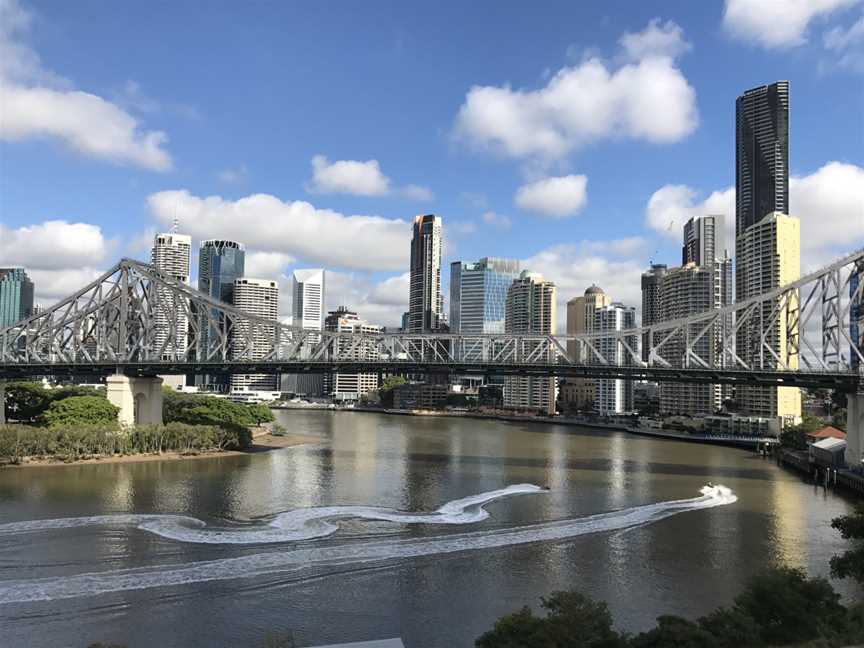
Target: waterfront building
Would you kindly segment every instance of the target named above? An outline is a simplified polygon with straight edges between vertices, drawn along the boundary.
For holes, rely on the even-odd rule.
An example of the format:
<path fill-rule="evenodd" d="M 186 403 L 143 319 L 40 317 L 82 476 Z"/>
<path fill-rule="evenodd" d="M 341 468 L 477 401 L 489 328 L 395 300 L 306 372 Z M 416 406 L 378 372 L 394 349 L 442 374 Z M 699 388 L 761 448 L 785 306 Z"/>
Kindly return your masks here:
<path fill-rule="evenodd" d="M 596 310 L 612 303 L 612 299 L 599 286 L 593 285 L 585 290 L 584 295 L 568 300 L 566 308 L 566 329 L 567 335 L 575 335 L 592 333 L 594 329 Z M 581 409 L 592 408 L 595 398 L 595 380 L 586 378 L 568 378 L 560 384 L 560 400 L 570 408 Z M 567 341 L 567 347 L 568 355 L 576 362 L 590 362 L 591 358 L 581 356 L 579 347 L 575 341 Z"/>
<path fill-rule="evenodd" d="M 157 288 L 158 301 L 154 313 L 154 345 L 161 358 L 165 360 L 185 358 L 188 345 L 188 309 L 184 299 L 176 293 L 166 288 Z M 171 232 L 156 234 L 151 252 L 151 262 L 155 269 L 166 275 L 169 279 L 185 284 L 189 283 L 191 259 L 191 237 L 177 232 L 176 222 Z"/>
<path fill-rule="evenodd" d="M 649 270 L 643 273 L 641 279 L 641 289 L 642 303 L 641 320 L 642 326 L 648 326 L 660 320 L 660 297 L 663 278 L 667 270 L 667 264 L 652 264 Z M 648 360 L 649 342 L 646 334 L 642 341 L 642 354 L 644 362 Z"/>
<path fill-rule="evenodd" d="M 556 326 L 556 288 L 554 283 L 544 280 L 541 274 L 525 270 L 521 272 L 519 278 L 513 281 L 508 291 L 505 304 L 505 332 L 516 334 L 537 334 L 546 335 L 554 333 Z M 506 378 L 504 386 L 504 404 L 505 408 L 535 410 L 543 414 L 554 415 L 557 395 L 557 380 L 553 378 L 545 378 L 517 376 Z M 526 344 L 523 353 L 531 353 L 530 344 Z"/>
<path fill-rule="evenodd" d="M 292 279 L 293 286 L 292 293 L 292 325 L 308 331 L 322 331 L 324 326 L 324 312 L 326 293 L 325 286 L 326 276 L 325 269 L 298 269 L 293 272 Z M 283 377 L 283 391 L 291 392 L 300 395 L 319 397 L 324 395 L 323 374 L 288 374 Z M 320 341 L 320 336 L 313 335 L 306 338 L 311 344 Z"/>
<path fill-rule="evenodd" d="M 365 395 L 378 388 L 378 373 L 338 373 L 324 374 L 324 393 L 339 402 L 355 402 Z M 361 319 L 356 312 L 350 310 L 345 306 L 339 306 L 337 310 L 329 312 L 325 320 L 324 330 L 333 332 L 374 335 L 381 334 L 382 326 L 370 324 Z M 340 357 L 353 360 L 373 360 L 378 358 L 377 345 L 371 340 L 359 344 L 346 338 L 338 341 Z"/>
<path fill-rule="evenodd" d="M 243 277 L 234 280 L 233 291 L 233 300 L 236 307 L 252 315 L 277 322 L 278 316 L 279 290 L 278 281 L 272 280 Z M 265 357 L 271 348 L 276 327 L 256 327 L 251 342 L 251 348 L 247 350 L 244 344 L 250 329 L 249 322 L 239 319 L 236 325 L 237 329 L 232 346 L 232 359 L 246 359 L 253 360 Z M 233 374 L 230 379 L 230 392 L 266 391 L 272 392 L 277 390 L 277 377 L 273 374 Z"/>
<path fill-rule="evenodd" d="M 15 267 L 13 268 L 0 268 L 0 328 L 12 325 L 34 314 L 34 285 L 24 268 Z"/>
<path fill-rule="evenodd" d="M 632 412 L 634 407 L 633 381 L 621 379 L 600 379 L 596 381 L 595 409 L 599 414 L 607 416 Z M 616 302 L 596 309 L 595 314 L 594 332 L 618 332 L 637 327 L 635 309 Z M 597 338 L 596 349 L 609 364 L 624 366 L 634 363 L 623 342 L 614 336 Z M 636 334 L 626 339 L 627 344 L 635 350 L 638 342 Z"/>
<path fill-rule="evenodd" d="M 499 334 L 504 332 L 505 320 L 505 306 L 508 291 L 514 280 L 519 277 L 521 263 L 517 260 L 485 257 L 476 262 L 455 261 L 451 264 L 450 285 L 450 311 L 449 324 L 451 332 L 466 334 L 481 333 Z"/>
<path fill-rule="evenodd" d="M 747 229 L 761 221 L 766 214 L 776 212 L 789 214 L 789 81 L 779 81 L 773 84 L 760 86 L 746 91 L 736 99 L 736 239 L 744 234 Z"/>
<path fill-rule="evenodd" d="M 737 237 L 736 280 L 738 301 L 771 291 L 800 278 L 800 223 L 797 218 L 778 212 L 768 214 Z M 798 369 L 797 339 L 798 335 L 798 299 L 780 306 L 779 299 L 764 303 L 760 316 L 740 327 L 736 335 L 736 354 L 749 366 L 773 369 L 780 366 L 769 352 L 762 352 L 759 320 L 770 321 L 774 317 L 775 323 L 765 341 L 788 368 Z M 798 423 L 801 418 L 801 391 L 794 387 L 741 387 L 736 388 L 736 400 L 741 411 L 747 415 L 782 418 L 785 423 Z"/>
<path fill-rule="evenodd" d="M 243 245 L 235 241 L 212 239 L 201 242 L 198 261 L 198 290 L 219 301 L 233 305 L 234 282 L 245 275 L 245 250 Z M 226 391 L 230 382 L 227 376 L 196 376 L 196 383 L 200 389 L 215 391 Z M 214 333 L 209 330 L 202 315 L 200 327 L 200 337 L 197 354 L 202 359 Z M 216 316 L 215 308 L 211 316 Z"/>
<path fill-rule="evenodd" d="M 414 220 L 410 254 L 409 322 L 408 331 L 412 333 L 420 333 L 439 330 L 443 311 L 443 296 L 441 290 L 442 219 L 437 215 L 417 215 Z"/>

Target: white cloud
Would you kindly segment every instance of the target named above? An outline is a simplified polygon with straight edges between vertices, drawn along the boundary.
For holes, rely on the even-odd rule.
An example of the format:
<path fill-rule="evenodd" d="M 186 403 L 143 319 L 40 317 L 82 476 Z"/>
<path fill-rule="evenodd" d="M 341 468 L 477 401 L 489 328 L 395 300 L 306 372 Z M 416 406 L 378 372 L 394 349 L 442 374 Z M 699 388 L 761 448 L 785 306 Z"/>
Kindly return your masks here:
<path fill-rule="evenodd" d="M 287 267 L 297 260 L 290 255 L 278 252 L 264 252 L 247 250 L 245 257 L 245 275 L 252 278 L 271 279 L 284 275 Z"/>
<path fill-rule="evenodd" d="M 836 26 L 824 34 L 823 41 L 825 48 L 837 57 L 836 62 L 838 66 L 864 71 L 864 14 L 857 21 L 847 28 Z"/>
<path fill-rule="evenodd" d="M 403 187 L 399 190 L 401 195 L 406 199 L 424 202 L 432 201 L 434 198 L 434 194 L 430 188 L 420 185 L 410 184 Z"/>
<path fill-rule="evenodd" d="M 307 187 L 308 192 L 322 194 L 341 193 L 364 196 L 386 195 L 390 189 L 390 179 L 382 173 L 378 161 L 373 159 L 364 162 L 352 160 L 340 160 L 330 163 L 325 155 L 317 155 L 312 158 L 313 177 Z"/>
<path fill-rule="evenodd" d="M 826 164 L 812 174 L 790 177 L 790 212 L 801 220 L 802 268 L 815 268 L 838 255 L 864 246 L 864 169 L 852 164 L 833 161 Z M 725 214 L 727 223 L 727 245 L 731 252 L 734 248 L 735 187 L 715 191 L 704 201 L 698 201 L 698 192 L 684 185 L 666 185 L 655 192 L 649 200 L 646 210 L 646 225 L 679 241 L 681 237 L 681 226 L 689 217 L 717 213 Z"/>
<path fill-rule="evenodd" d="M 337 267 L 371 270 L 400 270 L 408 266 L 411 225 L 403 220 L 363 215 L 347 216 L 329 209 L 319 209 L 304 201 L 285 202 L 274 196 L 266 194 L 255 194 L 236 200 L 229 200 L 218 196 L 198 197 L 185 190 L 159 192 L 148 196 L 149 209 L 157 220 L 167 227 L 177 216 L 182 230 L 198 238 L 227 238 L 243 242 L 250 248 L 265 252 L 278 252 L 290 255 L 309 263 L 322 263 Z"/>
<path fill-rule="evenodd" d="M 490 149 L 511 157 L 537 157 L 548 160 L 558 159 L 579 147 L 601 139 L 627 137 L 658 143 L 676 142 L 690 134 L 698 124 L 695 91 L 676 65 L 674 57 L 686 49 L 680 29 L 672 21 L 661 25 L 655 19 L 640 33 L 623 35 L 621 44 L 631 61 L 615 69 L 595 55 L 573 66 L 561 68 L 542 88 L 534 90 L 515 90 L 508 86 L 474 86 L 468 92 L 457 116 L 454 129 L 455 138 L 481 149 Z"/>
<path fill-rule="evenodd" d="M 327 271 L 327 310 L 333 310 L 340 305 L 344 305 L 358 313 L 361 318 L 371 323 L 389 327 L 398 327 L 401 322 L 401 316 L 408 306 L 409 282 L 409 273 L 400 274 L 377 282 L 362 273 L 344 273 Z"/>
<path fill-rule="evenodd" d="M 582 209 L 587 201 L 587 177 L 583 175 L 569 175 L 558 177 L 549 177 L 524 185 L 518 189 L 515 198 L 516 205 L 525 210 L 556 218 L 561 218 L 574 215 Z"/>
<path fill-rule="evenodd" d="M 806 33 L 809 25 L 813 20 L 827 16 L 832 12 L 855 5 L 860 0 L 726 0 L 723 19 L 724 28 L 732 35 L 743 40 L 749 41 L 768 49 L 793 47 L 804 43 L 808 40 Z"/>
<path fill-rule="evenodd" d="M 692 49 L 692 45 L 685 40 L 682 28 L 671 20 L 662 23 L 658 17 L 649 22 L 648 27 L 641 32 L 633 33 L 627 32 L 619 39 L 619 43 L 630 60 L 638 61 L 653 56 L 665 56 L 673 59 Z"/>
<path fill-rule="evenodd" d="M 118 106 L 94 94 L 69 89 L 69 82 L 44 69 L 37 54 L 21 40 L 29 27 L 32 17 L 14 0 L 0 0 L 0 97 L 3 109 L 0 113 L 0 139 L 11 141 L 30 139 L 57 139 L 76 152 L 83 155 L 120 164 L 129 164 L 163 172 L 171 168 L 171 159 L 164 147 L 168 139 L 164 132 L 141 130 L 136 119 Z"/>
<path fill-rule="evenodd" d="M 643 240 L 634 238 L 608 241 L 585 241 L 575 244 L 551 246 L 524 260 L 524 267 L 541 272 L 545 279 L 553 281 L 557 286 L 558 331 L 564 331 L 566 326 L 566 302 L 575 297 L 582 295 L 587 288 L 594 284 L 598 285 L 614 300 L 639 309 L 641 302 L 640 278 L 646 262 L 642 256 L 634 258 L 634 254 L 645 245 Z"/>
<path fill-rule="evenodd" d="M 40 224 L 13 229 L 7 228 L 0 224 L 0 257 L 4 264 L 52 270 L 85 266 L 99 263 L 105 259 L 108 252 L 109 246 L 98 226 L 82 223 L 71 223 L 61 220 L 52 220 Z"/>
<path fill-rule="evenodd" d="M 497 213 L 493 211 L 487 211 L 482 214 L 481 219 L 484 223 L 504 229 L 509 229 L 512 224 L 511 220 L 508 216 Z"/>

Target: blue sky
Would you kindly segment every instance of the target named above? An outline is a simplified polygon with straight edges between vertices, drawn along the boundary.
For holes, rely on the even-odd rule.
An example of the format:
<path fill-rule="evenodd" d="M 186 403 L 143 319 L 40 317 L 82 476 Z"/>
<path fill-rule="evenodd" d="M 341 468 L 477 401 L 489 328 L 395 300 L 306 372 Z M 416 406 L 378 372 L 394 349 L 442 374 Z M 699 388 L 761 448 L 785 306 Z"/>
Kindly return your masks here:
<path fill-rule="evenodd" d="M 639 273 L 650 261 L 679 262 L 680 223 L 691 215 L 719 211 L 734 220 L 734 98 L 747 88 L 785 78 L 791 83 L 791 213 L 802 217 L 803 265 L 808 268 L 864 243 L 864 7 L 859 0 L 789 3 L 749 0 L 725 2 L 492 3 L 323 2 L 305 3 L 95 2 L 0 1 L 0 264 L 24 264 L 35 278 L 40 301 L 51 303 L 125 255 L 145 258 L 154 231 L 166 229 L 174 217 L 196 238 L 231 236 L 248 244 L 250 275 L 285 278 L 293 267 L 327 267 L 329 307 L 345 300 L 370 320 L 393 325 L 407 302 L 408 223 L 415 213 L 440 213 L 446 226 L 445 262 L 491 255 L 519 258 L 557 283 L 562 304 L 596 281 L 618 300 L 637 304 Z"/>

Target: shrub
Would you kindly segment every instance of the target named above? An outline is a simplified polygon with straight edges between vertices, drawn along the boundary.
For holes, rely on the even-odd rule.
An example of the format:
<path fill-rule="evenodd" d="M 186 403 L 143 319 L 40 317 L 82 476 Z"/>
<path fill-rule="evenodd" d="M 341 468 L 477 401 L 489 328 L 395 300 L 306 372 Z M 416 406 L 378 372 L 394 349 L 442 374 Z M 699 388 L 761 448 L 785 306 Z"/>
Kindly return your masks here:
<path fill-rule="evenodd" d="M 120 409 L 112 404 L 105 398 L 94 396 L 72 396 L 52 402 L 41 416 L 39 421 L 50 427 L 74 425 L 88 425 L 92 424 L 117 425 L 117 415 Z"/>

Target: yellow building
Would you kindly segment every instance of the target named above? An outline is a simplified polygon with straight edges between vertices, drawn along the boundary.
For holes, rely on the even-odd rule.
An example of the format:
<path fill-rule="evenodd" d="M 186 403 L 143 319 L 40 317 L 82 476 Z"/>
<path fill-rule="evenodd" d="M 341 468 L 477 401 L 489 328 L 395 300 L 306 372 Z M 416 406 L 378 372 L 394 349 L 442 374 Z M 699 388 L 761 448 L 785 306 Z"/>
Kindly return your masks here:
<path fill-rule="evenodd" d="M 568 335 L 576 335 L 594 332 L 595 313 L 597 309 L 605 307 L 612 303 L 611 297 L 605 294 L 603 290 L 596 285 L 592 285 L 585 292 L 583 296 L 573 298 L 567 302 L 567 317 L 566 330 Z M 580 409 L 587 407 L 594 403 L 595 397 L 595 381 L 590 379 L 568 378 L 560 387 L 560 395 L 562 402 Z M 588 361 L 588 358 L 580 358 L 578 345 L 573 341 L 569 341 L 567 345 L 568 355 L 578 362 L 583 361 Z"/>
<path fill-rule="evenodd" d="M 778 212 L 771 212 L 749 227 L 736 238 L 736 302 L 779 288 L 800 278 L 800 219 Z M 781 417 L 785 423 L 796 423 L 801 421 L 801 396 L 798 387 L 739 387 L 736 391 L 736 398 L 743 414 L 770 417 Z M 769 346 L 790 369 L 798 368 L 798 325 L 794 321 L 800 300 L 800 296 L 784 304 L 766 339 Z M 761 352 L 759 316 L 753 315 L 748 323 L 739 329 L 736 342 L 738 356 L 751 367 L 773 369 L 782 367 L 768 351 Z M 768 321 L 777 306 L 777 302 L 763 304 L 762 318 Z"/>

